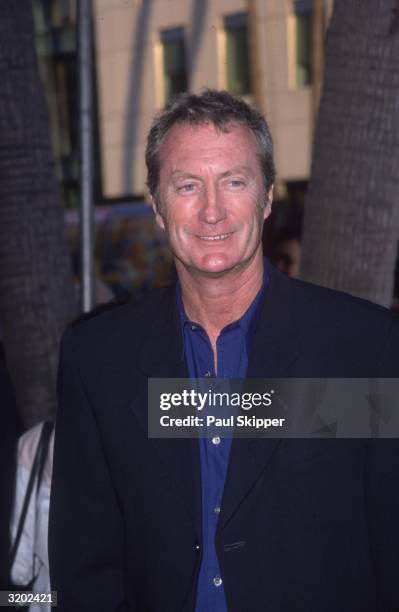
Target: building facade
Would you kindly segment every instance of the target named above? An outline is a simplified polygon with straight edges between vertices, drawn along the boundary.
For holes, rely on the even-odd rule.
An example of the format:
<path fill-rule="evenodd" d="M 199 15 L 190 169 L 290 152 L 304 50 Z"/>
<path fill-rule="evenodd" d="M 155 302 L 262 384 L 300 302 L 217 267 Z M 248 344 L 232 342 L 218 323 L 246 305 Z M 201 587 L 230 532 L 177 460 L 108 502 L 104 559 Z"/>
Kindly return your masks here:
<path fill-rule="evenodd" d="M 199 92 L 203 88 L 226 89 L 256 104 L 268 119 L 274 137 L 278 183 L 277 195 L 283 198 L 289 185 L 308 181 L 310 172 L 312 135 L 320 87 L 324 32 L 331 12 L 332 2 L 322 0 L 93 0 L 99 133 L 101 157 L 102 191 L 106 199 L 123 198 L 146 195 L 144 152 L 146 138 L 153 116 L 179 91 Z"/>

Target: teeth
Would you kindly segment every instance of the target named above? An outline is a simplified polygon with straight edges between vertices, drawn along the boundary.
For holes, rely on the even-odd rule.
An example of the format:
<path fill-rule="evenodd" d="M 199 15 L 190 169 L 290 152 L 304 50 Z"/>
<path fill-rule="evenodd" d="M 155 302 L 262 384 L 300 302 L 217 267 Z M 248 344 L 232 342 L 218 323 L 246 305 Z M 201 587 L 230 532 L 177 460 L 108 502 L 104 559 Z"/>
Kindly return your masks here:
<path fill-rule="evenodd" d="M 214 236 L 201 236 L 199 237 L 203 240 L 210 241 L 218 241 L 223 240 L 230 236 L 232 232 L 230 232 L 225 234 Z"/>

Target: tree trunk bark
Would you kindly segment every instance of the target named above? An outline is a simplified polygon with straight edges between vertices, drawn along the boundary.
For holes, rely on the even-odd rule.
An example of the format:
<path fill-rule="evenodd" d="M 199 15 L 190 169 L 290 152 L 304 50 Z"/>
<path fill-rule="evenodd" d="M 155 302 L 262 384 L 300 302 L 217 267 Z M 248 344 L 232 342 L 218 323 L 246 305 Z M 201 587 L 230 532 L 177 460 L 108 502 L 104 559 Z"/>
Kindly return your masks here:
<path fill-rule="evenodd" d="M 63 211 L 58 184 L 55 177 L 53 157 L 50 140 L 47 108 L 37 66 L 31 4 L 29 0 L 2 0 L 0 4 L 0 207 L 0 315 L 8 367 L 14 383 L 19 408 L 25 427 L 53 414 L 56 405 L 55 388 L 59 341 L 66 324 L 75 311 L 75 300 L 68 252 L 64 234 Z"/>
<path fill-rule="evenodd" d="M 399 28 L 397 16 L 398 0 L 335 0 L 334 10 L 327 37 L 324 82 L 314 146 L 312 171 L 305 211 L 302 266 L 301 275 L 304 279 L 354 294 L 388 306 L 392 303 L 394 270 L 399 232 Z"/>

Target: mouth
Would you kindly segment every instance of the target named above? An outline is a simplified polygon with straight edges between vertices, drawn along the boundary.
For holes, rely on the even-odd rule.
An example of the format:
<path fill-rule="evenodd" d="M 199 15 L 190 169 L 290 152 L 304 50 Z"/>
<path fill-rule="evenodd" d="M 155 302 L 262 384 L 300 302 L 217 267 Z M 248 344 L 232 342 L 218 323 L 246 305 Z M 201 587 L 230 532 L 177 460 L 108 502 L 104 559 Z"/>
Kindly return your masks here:
<path fill-rule="evenodd" d="M 234 232 L 230 232 L 226 233 L 212 236 L 198 236 L 201 240 L 206 241 L 212 242 L 217 241 L 221 241 L 225 240 L 230 237 L 233 233 Z"/>

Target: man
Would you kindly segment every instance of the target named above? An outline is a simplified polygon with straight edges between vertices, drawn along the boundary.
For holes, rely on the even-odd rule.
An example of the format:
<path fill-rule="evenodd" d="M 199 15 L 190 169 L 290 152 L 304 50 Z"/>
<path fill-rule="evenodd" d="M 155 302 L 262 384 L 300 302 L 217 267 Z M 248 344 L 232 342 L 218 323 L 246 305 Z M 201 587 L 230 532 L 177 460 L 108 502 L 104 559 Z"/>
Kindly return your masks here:
<path fill-rule="evenodd" d="M 60 404 L 57 422 L 50 525 L 50 558 L 53 586 L 57 590 L 60 611 L 219 612 L 363 612 L 399 610 L 399 543 L 397 519 L 399 508 L 399 453 L 396 441 L 338 440 L 169 439 L 149 439 L 147 431 L 147 382 L 150 377 L 345 377 L 398 376 L 398 321 L 384 309 L 346 295 L 291 280 L 263 261 L 261 249 L 262 226 L 271 211 L 274 171 L 270 132 L 261 114 L 224 92 L 208 91 L 199 96 L 182 95 L 157 117 L 149 135 L 146 157 L 149 183 L 157 223 L 166 233 L 175 258 L 179 282 L 177 288 L 165 289 L 139 302 L 115 309 L 70 330 L 64 338 L 60 371 Z"/>

